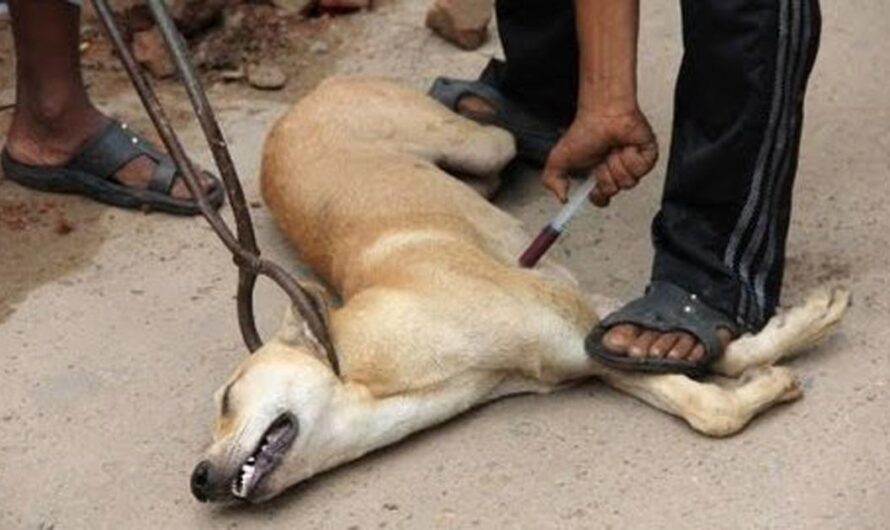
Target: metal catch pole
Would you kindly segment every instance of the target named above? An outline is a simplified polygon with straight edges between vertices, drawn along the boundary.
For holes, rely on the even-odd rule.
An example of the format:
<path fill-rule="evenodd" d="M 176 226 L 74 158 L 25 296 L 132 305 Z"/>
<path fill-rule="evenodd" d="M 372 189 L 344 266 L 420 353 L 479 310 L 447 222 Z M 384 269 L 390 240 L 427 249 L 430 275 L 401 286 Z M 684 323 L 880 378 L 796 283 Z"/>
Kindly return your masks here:
<path fill-rule="evenodd" d="M 231 231 L 217 210 L 208 203 L 193 166 L 163 110 L 158 98 L 124 40 L 107 0 L 92 0 L 96 13 L 167 150 L 195 199 L 202 214 L 232 254 L 239 271 L 239 283 L 237 300 L 239 324 L 245 344 L 252 353 L 263 344 L 256 327 L 253 303 L 253 294 L 258 275 L 269 277 L 286 292 L 316 339 L 324 350 L 334 372 L 340 376 L 340 367 L 322 312 L 312 297 L 295 278 L 278 265 L 260 256 L 250 215 L 238 176 L 226 142 L 199 79 L 189 58 L 185 41 L 179 33 L 163 0 L 146 0 L 188 94 L 221 176 L 235 219 L 237 238 Z"/>

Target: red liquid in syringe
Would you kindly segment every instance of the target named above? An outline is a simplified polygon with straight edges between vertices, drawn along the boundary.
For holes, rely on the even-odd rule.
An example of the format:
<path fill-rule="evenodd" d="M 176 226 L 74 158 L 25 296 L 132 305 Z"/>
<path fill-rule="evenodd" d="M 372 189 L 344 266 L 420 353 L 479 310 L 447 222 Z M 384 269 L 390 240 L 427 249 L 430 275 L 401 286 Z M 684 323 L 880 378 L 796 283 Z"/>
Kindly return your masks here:
<path fill-rule="evenodd" d="M 591 178 L 583 183 L 571 196 L 563 208 L 537 236 L 519 258 L 519 266 L 526 268 L 533 268 L 557 240 L 568 223 L 587 201 L 595 186 L 595 179 Z"/>
<path fill-rule="evenodd" d="M 520 266 L 526 268 L 533 268 L 543 256 L 556 241 L 561 233 L 548 224 L 538 235 L 524 252 L 519 259 Z"/>

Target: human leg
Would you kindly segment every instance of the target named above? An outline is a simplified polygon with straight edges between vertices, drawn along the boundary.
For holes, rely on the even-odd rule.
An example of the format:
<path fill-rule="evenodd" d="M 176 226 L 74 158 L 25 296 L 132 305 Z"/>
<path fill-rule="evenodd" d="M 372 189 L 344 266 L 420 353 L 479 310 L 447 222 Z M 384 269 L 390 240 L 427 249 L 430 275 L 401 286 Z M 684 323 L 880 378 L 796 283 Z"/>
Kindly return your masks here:
<path fill-rule="evenodd" d="M 683 1 L 685 54 L 677 85 L 673 141 L 661 210 L 653 223 L 653 238 L 656 249 L 652 280 L 677 285 L 744 329 L 759 329 L 772 315 L 778 302 L 803 112 L 803 97 L 818 45 L 820 23 L 818 2 L 809 0 L 751 1 Z M 690 333 L 652 331 L 631 323 L 612 327 L 603 339 L 605 349 L 644 362 L 649 358 L 687 359 L 696 362 L 705 357 L 705 347 Z M 725 344 L 732 337 L 724 329 L 719 338 Z"/>

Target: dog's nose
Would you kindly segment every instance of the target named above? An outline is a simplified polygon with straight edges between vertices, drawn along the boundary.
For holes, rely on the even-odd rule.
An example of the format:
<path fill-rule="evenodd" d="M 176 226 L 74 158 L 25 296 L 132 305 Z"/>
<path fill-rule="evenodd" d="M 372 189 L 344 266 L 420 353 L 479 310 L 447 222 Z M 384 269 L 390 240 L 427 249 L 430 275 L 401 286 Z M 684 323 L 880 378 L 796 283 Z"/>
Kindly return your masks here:
<path fill-rule="evenodd" d="M 201 502 L 207 502 L 210 497 L 211 484 L 210 480 L 211 464 L 207 461 L 202 461 L 197 465 L 192 474 L 191 479 L 191 492 L 196 499 Z"/>

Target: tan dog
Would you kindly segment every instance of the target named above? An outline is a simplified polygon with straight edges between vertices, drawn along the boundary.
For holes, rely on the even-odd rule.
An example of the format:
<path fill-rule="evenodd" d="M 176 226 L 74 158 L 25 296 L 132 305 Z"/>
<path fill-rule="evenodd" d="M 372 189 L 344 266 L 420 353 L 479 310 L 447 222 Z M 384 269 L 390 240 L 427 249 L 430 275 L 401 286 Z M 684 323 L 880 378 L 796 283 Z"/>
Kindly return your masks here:
<path fill-rule="evenodd" d="M 753 416 L 775 404 L 797 398 L 801 392 L 792 371 L 771 364 L 819 341 L 840 319 L 849 303 L 846 292 L 824 290 L 772 321 L 761 333 L 736 340 L 713 371 L 742 380 L 726 386 L 696 381 L 681 375 L 646 375 L 612 371 L 591 360 L 584 351 L 584 338 L 597 322 L 597 310 L 566 272 L 549 262 L 532 271 L 517 267 L 516 259 L 530 239 L 518 221 L 490 204 L 470 187 L 448 175 L 442 167 L 491 182 L 515 154 L 510 134 L 463 119 L 418 92 L 383 81 L 344 79 L 325 82 L 280 120 L 267 139 L 262 170 L 262 192 L 285 234 L 312 268 L 340 294 L 344 305 L 329 312 L 329 328 L 343 371 L 338 379 L 304 324 L 289 314 L 279 336 L 246 360 L 217 395 L 219 415 L 213 444 L 193 475 L 192 488 L 198 499 L 262 501 L 307 478 L 444 421 L 486 401 L 515 393 L 546 392 L 594 376 L 664 411 L 684 418 L 694 429 L 711 436 L 727 436 L 743 428 Z"/>

